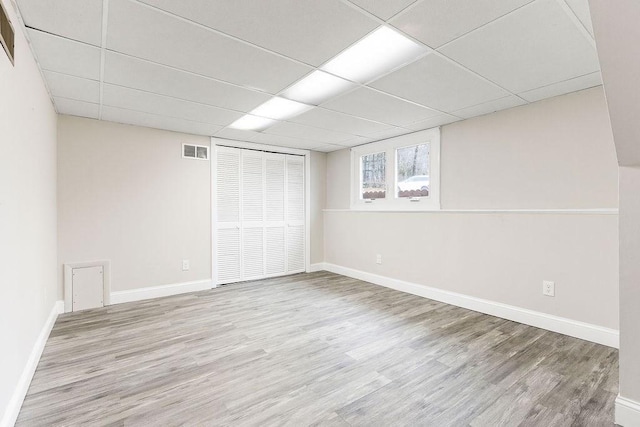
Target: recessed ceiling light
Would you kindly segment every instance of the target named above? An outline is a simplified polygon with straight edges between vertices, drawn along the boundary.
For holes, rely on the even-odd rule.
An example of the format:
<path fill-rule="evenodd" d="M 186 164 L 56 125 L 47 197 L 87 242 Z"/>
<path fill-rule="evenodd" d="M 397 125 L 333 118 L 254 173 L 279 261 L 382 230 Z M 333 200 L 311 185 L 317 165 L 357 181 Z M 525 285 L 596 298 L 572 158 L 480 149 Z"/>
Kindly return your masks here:
<path fill-rule="evenodd" d="M 314 107 L 313 106 L 290 100 L 278 97 L 273 97 L 273 98 L 259 106 L 249 113 L 253 115 L 278 120 L 283 120 L 297 115 Z"/>
<path fill-rule="evenodd" d="M 356 86 L 356 84 L 324 72 L 318 69 L 286 90 L 282 94 L 283 97 L 308 104 L 317 105 L 347 90 Z"/>
<path fill-rule="evenodd" d="M 276 120 L 251 115 L 247 114 L 248 115 L 243 116 L 228 126 L 231 128 L 242 130 L 251 130 L 258 131 L 263 130 L 274 124 Z"/>
<path fill-rule="evenodd" d="M 325 64 L 321 69 L 346 79 L 361 83 L 365 83 L 399 66 L 412 61 L 427 51 L 427 48 L 413 41 L 388 27 L 382 26 Z"/>

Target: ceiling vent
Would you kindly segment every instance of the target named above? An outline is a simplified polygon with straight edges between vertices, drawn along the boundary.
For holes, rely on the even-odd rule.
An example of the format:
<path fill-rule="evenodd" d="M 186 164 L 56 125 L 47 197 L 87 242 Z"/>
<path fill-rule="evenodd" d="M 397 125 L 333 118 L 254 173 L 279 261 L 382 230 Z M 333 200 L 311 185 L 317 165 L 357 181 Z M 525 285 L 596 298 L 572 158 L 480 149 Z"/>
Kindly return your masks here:
<path fill-rule="evenodd" d="M 209 160 L 209 146 L 203 146 L 187 144 L 182 144 L 182 157 L 185 158 L 203 160 Z"/>
<path fill-rule="evenodd" d="M 8 56 L 12 64 L 14 64 L 14 29 L 9 19 L 8 14 L 0 1 L 0 43 L 4 49 Z"/>

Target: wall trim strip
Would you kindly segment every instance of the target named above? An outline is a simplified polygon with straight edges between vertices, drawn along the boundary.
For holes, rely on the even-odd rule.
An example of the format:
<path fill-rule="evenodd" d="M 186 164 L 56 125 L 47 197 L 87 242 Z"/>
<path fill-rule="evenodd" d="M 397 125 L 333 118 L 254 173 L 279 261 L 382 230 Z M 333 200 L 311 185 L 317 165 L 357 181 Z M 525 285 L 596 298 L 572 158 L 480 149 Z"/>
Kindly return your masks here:
<path fill-rule="evenodd" d="M 592 324 L 561 317 L 466 295 L 391 278 L 329 263 L 323 263 L 323 269 L 327 271 L 419 296 L 487 314 L 570 336 L 600 344 L 619 349 L 619 331 Z"/>
<path fill-rule="evenodd" d="M 144 300 L 181 294 L 185 293 L 202 291 L 214 288 L 212 279 L 206 279 L 195 281 L 149 287 L 123 291 L 111 292 L 111 304 L 117 304 Z"/>
<path fill-rule="evenodd" d="M 623 397 L 618 395 L 615 402 L 615 424 L 625 427 L 636 427 L 640 426 L 640 403 Z"/>
<path fill-rule="evenodd" d="M 59 314 L 64 313 L 64 301 L 60 300 L 55 302 L 35 342 L 31 352 L 10 400 L 0 422 L 0 427 L 10 427 L 14 425 L 17 419 L 24 400 L 39 362 L 49 336 Z"/>
<path fill-rule="evenodd" d="M 432 214 L 557 214 L 580 215 L 618 215 L 619 211 L 617 208 L 598 208 L 594 209 L 471 209 L 467 210 L 461 209 L 424 210 L 420 211 L 382 210 L 346 209 L 323 209 L 323 212 L 358 212 L 379 213 L 383 212 L 392 213 Z"/>

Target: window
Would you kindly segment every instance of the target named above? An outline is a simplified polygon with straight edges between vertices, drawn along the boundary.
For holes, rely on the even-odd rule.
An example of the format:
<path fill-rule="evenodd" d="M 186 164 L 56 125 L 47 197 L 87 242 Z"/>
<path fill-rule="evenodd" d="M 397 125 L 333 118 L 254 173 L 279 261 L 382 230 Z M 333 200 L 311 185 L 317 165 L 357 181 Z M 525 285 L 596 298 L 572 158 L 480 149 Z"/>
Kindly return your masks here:
<path fill-rule="evenodd" d="M 375 199 L 384 198 L 386 195 L 386 153 L 382 152 L 383 153 L 378 153 L 361 156 L 361 188 L 360 195 L 361 199 Z"/>
<path fill-rule="evenodd" d="M 439 154 L 440 136 L 439 127 L 357 147 L 352 149 L 352 209 L 383 210 L 439 210 Z"/>
<path fill-rule="evenodd" d="M 396 197 L 402 198 L 411 197 L 429 197 L 429 168 L 430 164 L 429 153 L 429 144 L 418 144 L 411 146 L 396 149 L 396 174 L 397 180 L 396 193 Z"/>
<path fill-rule="evenodd" d="M 205 146 L 194 145 L 188 144 L 182 144 L 182 157 L 184 158 L 193 159 L 208 160 L 208 153 L 209 147 Z"/>

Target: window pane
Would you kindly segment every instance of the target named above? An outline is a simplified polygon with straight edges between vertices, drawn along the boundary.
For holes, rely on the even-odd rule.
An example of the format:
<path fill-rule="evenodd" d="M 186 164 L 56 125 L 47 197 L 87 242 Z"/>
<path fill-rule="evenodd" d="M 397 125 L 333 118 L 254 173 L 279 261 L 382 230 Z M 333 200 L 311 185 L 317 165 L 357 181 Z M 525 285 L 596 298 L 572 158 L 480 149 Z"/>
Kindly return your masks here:
<path fill-rule="evenodd" d="M 192 145 L 184 145 L 184 156 L 187 157 L 196 157 L 196 147 Z"/>
<path fill-rule="evenodd" d="M 386 155 L 383 151 L 382 153 L 370 154 L 361 157 L 361 186 L 361 199 L 377 199 L 385 197 L 386 189 L 386 163 Z"/>
<path fill-rule="evenodd" d="M 207 155 L 208 155 L 207 151 L 207 147 L 197 147 L 197 157 L 200 159 L 207 159 Z"/>
<path fill-rule="evenodd" d="M 396 149 L 397 163 L 397 197 L 425 197 L 429 196 L 429 183 L 430 185 L 429 175 L 430 155 L 429 144 L 422 144 L 414 146 Z"/>

